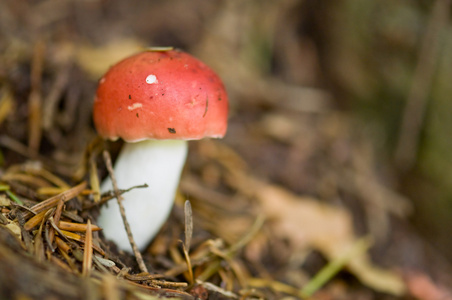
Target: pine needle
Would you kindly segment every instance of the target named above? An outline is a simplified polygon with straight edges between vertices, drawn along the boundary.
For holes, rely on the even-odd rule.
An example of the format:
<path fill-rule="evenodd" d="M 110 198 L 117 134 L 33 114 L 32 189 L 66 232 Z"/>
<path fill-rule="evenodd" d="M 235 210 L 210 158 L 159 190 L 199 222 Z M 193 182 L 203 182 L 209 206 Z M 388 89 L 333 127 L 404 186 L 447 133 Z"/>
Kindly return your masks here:
<path fill-rule="evenodd" d="M 87 223 L 87 227 L 85 239 L 84 252 L 82 270 L 82 275 L 85 276 L 89 276 L 91 271 L 93 251 L 92 244 L 93 246 L 92 239 L 91 221 L 88 219 Z"/>

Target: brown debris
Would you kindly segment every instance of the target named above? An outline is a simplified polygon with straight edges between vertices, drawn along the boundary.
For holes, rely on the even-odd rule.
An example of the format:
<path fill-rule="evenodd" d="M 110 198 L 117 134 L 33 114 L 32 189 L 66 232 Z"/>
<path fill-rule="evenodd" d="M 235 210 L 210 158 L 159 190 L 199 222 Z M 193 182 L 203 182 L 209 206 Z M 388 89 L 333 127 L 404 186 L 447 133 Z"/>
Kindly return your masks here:
<path fill-rule="evenodd" d="M 34 53 L 32 61 L 31 72 L 31 90 L 30 95 L 28 101 L 28 106 L 30 111 L 29 126 L 29 135 L 28 144 L 30 149 L 35 152 L 39 150 L 42 134 L 42 110 L 41 112 L 42 100 L 41 92 L 43 66 L 44 62 L 44 58 L 45 44 L 43 40 L 40 40 L 36 42 L 34 49 Z"/>
<path fill-rule="evenodd" d="M 448 35 L 431 34 L 447 27 L 450 0 L 437 0 L 435 5 L 388 1 L 291 1 L 137 1 L 44 1 L 0 1 L 0 218 L 0 298 L 11 299 L 297 299 L 312 295 L 312 299 L 373 299 L 450 298 L 451 266 L 435 249 L 431 249 L 410 222 L 420 210 L 402 190 L 419 186 L 420 203 L 440 204 L 434 196 L 437 185 L 427 186 L 425 173 L 416 181 L 404 182 L 383 148 L 392 143 L 398 148 L 397 162 L 417 174 L 416 164 L 426 169 L 436 162 L 435 172 L 450 186 L 448 168 L 442 159 L 448 154 L 449 139 L 442 137 L 439 157 L 420 149 L 437 131 L 451 132 L 444 122 L 450 120 L 437 97 L 445 104 L 450 94 L 449 50 Z M 100 182 L 110 173 L 121 142 L 104 142 L 97 138 L 91 120 L 91 108 L 97 82 L 110 65 L 148 45 L 173 45 L 192 53 L 218 71 L 230 93 L 230 125 L 225 140 L 191 141 L 188 159 L 172 215 L 146 251 L 132 255 L 119 251 L 110 241 L 106 241 L 95 221 L 99 206 L 118 199 L 134 187 L 100 195 Z M 380 120 L 385 126 L 376 125 L 365 115 L 356 116 L 351 108 L 357 106 L 370 110 L 391 109 L 391 116 Z M 405 122 L 400 118 L 401 98 L 406 99 Z M 209 113 L 210 100 L 206 98 L 204 115 Z M 433 30 L 425 31 L 429 14 Z M 444 99 L 436 90 L 438 86 L 446 91 Z M 105 149 L 112 157 L 104 160 L 101 154 Z M 435 213 L 449 219 L 446 209 Z M 451 242 L 447 230 L 442 231 L 446 241 Z M 417 152 L 431 160 L 423 163 Z M 391 142 L 390 132 L 400 132 Z M 445 221 L 440 228 L 450 228 Z"/>

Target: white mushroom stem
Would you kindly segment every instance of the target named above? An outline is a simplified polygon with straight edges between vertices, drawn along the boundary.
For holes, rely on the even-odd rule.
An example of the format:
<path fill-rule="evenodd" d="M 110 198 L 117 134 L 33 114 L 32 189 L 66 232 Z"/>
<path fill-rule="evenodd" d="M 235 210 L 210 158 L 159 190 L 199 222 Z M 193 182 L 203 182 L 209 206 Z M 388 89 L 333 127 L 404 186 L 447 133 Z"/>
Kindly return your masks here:
<path fill-rule="evenodd" d="M 131 143 L 125 143 L 115 163 L 114 170 L 119 189 L 125 189 L 146 183 L 149 187 L 145 188 L 137 188 L 123 194 L 123 203 L 128 221 L 135 241 L 139 249 L 143 251 L 157 233 L 167 218 L 172 208 L 182 169 L 184 165 L 187 153 L 187 141 L 181 140 L 146 140 L 141 142 Z M 120 249 L 130 252 L 132 251 L 118 207 L 117 201 L 112 200 L 101 208 L 98 224 L 102 227 L 105 237 L 115 242 Z M 101 189 L 102 193 L 113 189 L 110 177 L 102 183 Z"/>

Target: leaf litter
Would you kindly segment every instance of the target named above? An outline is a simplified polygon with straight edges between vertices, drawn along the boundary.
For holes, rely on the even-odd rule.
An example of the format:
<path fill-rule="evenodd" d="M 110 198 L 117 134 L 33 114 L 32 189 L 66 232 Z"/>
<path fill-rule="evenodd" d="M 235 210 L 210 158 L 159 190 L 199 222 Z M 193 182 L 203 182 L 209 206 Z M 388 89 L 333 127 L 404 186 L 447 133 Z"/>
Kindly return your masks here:
<path fill-rule="evenodd" d="M 263 28 L 276 28 L 277 13 L 295 8 L 290 0 L 256 7 L 227 3 L 209 23 L 214 34 L 203 33 L 191 49 L 220 72 L 235 99 L 230 131 L 224 141 L 203 141 L 191 146 L 191 152 L 172 214 L 166 225 L 143 254 L 143 262 L 149 272 L 143 272 L 133 256 L 118 251 L 114 245 L 103 239 L 101 229 L 95 225 L 97 208 L 127 190 L 100 195 L 99 183 L 108 173 L 100 155 L 105 148 L 112 153 L 113 161 L 121 142 L 106 144 L 96 139 L 90 121 L 90 107 L 95 81 L 114 62 L 146 46 L 145 39 L 117 37 L 105 45 L 42 37 L 30 42 L 24 42 L 9 36 L 0 67 L 0 207 L 0 269 L 15 269 L 15 276 L 0 277 L 1 282 L 9 283 L 10 298 L 127 299 L 151 299 L 175 297 L 182 299 L 247 299 L 310 298 L 315 299 L 352 298 L 361 292 L 369 299 L 383 294 L 390 299 L 414 295 L 422 299 L 440 295 L 446 300 L 449 292 L 423 272 L 408 271 L 396 263 L 384 266 L 374 262 L 371 249 L 391 233 L 391 219 L 405 219 L 412 210 L 409 201 L 387 186 L 374 169 L 377 163 L 366 139 L 352 134 L 353 123 L 343 113 L 332 111 L 332 95 L 322 88 L 290 84 L 265 72 L 254 60 L 246 60 L 257 53 L 251 44 L 237 50 L 243 37 L 235 36 L 230 24 L 246 24 L 244 32 L 251 31 L 261 45 L 269 38 Z M 26 5 L 14 11 L 45 11 L 45 3 L 40 6 Z M 256 24 L 241 11 L 249 11 L 254 7 L 261 22 Z M 290 64 L 286 61 L 286 68 L 294 74 L 307 65 Z M 343 203 L 348 199 L 359 199 L 359 204 L 351 208 Z M 274 50 L 289 53 L 298 47 L 294 46 Z M 61 9 L 55 20 L 71 12 Z M 40 283 L 42 289 L 30 288 L 30 283 Z M 31 20 L 45 27 L 48 20 Z M 11 6 L 0 4 L 4 11 L 11 11 Z M 361 207 L 365 213 L 352 211 L 356 207 Z M 320 260 L 320 264 L 312 267 L 310 263 Z M 162 12 L 155 6 L 155 15 Z"/>

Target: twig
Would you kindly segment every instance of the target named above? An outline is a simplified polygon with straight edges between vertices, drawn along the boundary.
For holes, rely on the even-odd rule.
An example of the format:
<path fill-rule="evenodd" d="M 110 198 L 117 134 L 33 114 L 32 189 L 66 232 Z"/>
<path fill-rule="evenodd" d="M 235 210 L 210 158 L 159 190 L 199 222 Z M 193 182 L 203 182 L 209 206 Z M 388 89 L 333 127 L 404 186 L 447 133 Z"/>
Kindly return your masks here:
<path fill-rule="evenodd" d="M 425 116 L 428 100 L 428 94 L 431 86 L 440 48 L 441 37 L 441 33 L 448 23 L 450 10 L 451 0 L 437 0 L 434 5 L 429 23 L 424 36 L 419 54 L 418 62 L 403 114 L 400 132 L 395 152 L 395 160 L 399 167 L 405 170 L 409 169 L 413 164 L 417 156 L 421 131 Z"/>
<path fill-rule="evenodd" d="M 191 242 L 193 231 L 193 215 L 190 201 L 186 199 L 184 207 L 185 219 L 185 240 L 183 244 L 182 243 L 184 256 L 187 264 L 188 274 L 188 279 L 191 285 L 192 284 L 194 283 L 194 277 L 189 254 Z"/>
<path fill-rule="evenodd" d="M 144 274 L 146 275 L 140 274 L 126 274 L 124 277 L 129 280 L 132 281 L 146 281 L 160 279 L 165 277 L 165 275 L 161 274 Z"/>
<path fill-rule="evenodd" d="M 160 287 L 178 288 L 183 288 L 188 286 L 189 285 L 185 282 L 174 282 L 158 280 L 152 280 L 151 283 L 156 285 Z"/>
<path fill-rule="evenodd" d="M 90 204 L 82 206 L 84 210 L 88 210 L 94 207 L 100 206 L 114 198 L 115 198 L 115 196 L 114 192 L 112 193 L 108 192 L 101 195 L 101 200 L 98 202 L 91 202 Z M 146 184 L 141 184 L 143 185 L 139 185 L 131 187 L 127 189 L 119 189 L 119 191 L 120 195 L 121 195 L 132 190 L 136 188 L 146 188 L 150 187 Z"/>
<path fill-rule="evenodd" d="M 185 221 L 185 238 L 184 245 L 187 251 L 191 250 L 190 249 L 191 241 L 193 233 L 193 216 L 191 204 L 189 200 L 186 200 L 185 203 L 184 207 Z"/>
<path fill-rule="evenodd" d="M 35 205 L 30 208 L 30 210 L 36 213 L 39 213 L 43 211 L 53 207 L 57 205 L 61 199 L 64 203 L 70 200 L 78 195 L 83 191 L 86 186 L 86 182 L 83 182 L 78 185 L 70 189 L 50 198 Z M 22 214 L 22 215 L 25 219 L 29 218 L 32 214 L 31 212 L 27 211 Z"/>
<path fill-rule="evenodd" d="M 139 267 L 142 272 L 149 273 L 144 263 L 143 259 L 139 250 L 134 240 L 131 230 L 130 226 L 127 220 L 124 207 L 122 204 L 123 199 L 119 191 L 114 173 L 112 166 L 111 159 L 110 155 L 108 151 L 104 150 L 103 152 L 104 160 L 106 164 L 107 169 L 113 185 L 113 187 L 120 211 L 120 212 L 128 238 L 135 256 Z"/>

